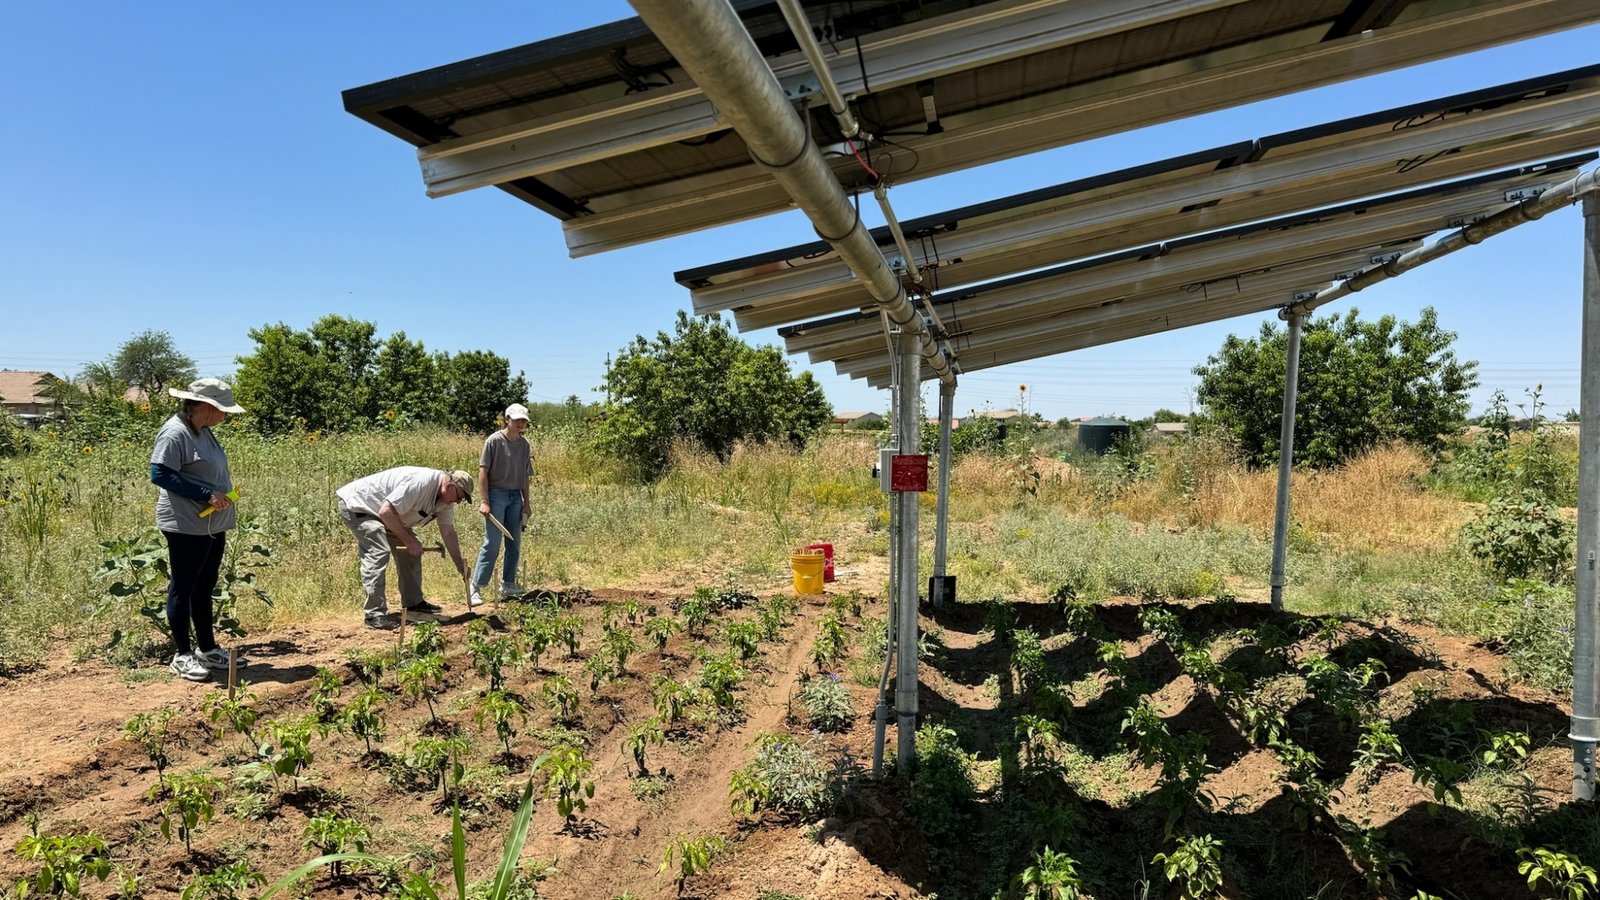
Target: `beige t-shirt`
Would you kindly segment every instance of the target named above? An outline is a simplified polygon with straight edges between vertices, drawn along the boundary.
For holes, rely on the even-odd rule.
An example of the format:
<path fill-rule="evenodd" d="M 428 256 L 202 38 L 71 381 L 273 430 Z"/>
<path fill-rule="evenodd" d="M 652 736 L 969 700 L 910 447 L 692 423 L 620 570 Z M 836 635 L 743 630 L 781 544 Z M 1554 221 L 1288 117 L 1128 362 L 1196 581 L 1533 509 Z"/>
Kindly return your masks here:
<path fill-rule="evenodd" d="M 401 466 L 378 472 L 352 482 L 338 489 L 336 493 L 351 511 L 377 517 L 385 501 L 391 504 L 407 527 L 415 528 L 437 519 L 453 525 L 453 504 L 444 503 L 439 497 L 439 487 L 445 474 L 439 470 L 416 466 Z"/>

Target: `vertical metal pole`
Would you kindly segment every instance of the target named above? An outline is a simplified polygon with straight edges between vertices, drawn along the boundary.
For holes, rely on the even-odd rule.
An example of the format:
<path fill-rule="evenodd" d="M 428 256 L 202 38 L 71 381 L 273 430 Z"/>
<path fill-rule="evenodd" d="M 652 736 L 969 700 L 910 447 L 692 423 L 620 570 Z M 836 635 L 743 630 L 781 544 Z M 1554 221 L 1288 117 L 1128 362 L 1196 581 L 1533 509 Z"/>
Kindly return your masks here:
<path fill-rule="evenodd" d="M 1600 554 L 1600 196 L 1592 192 L 1584 195 L 1583 208 L 1585 226 L 1580 390 L 1579 485 L 1577 503 L 1577 548 L 1573 703 L 1570 735 L 1574 754 L 1572 798 L 1579 800 L 1595 800 L 1595 754 L 1600 732 L 1600 668 L 1597 664 L 1597 630 L 1600 626 L 1600 610 L 1597 606 L 1597 558 Z"/>
<path fill-rule="evenodd" d="M 909 773 L 915 759 L 915 736 L 918 707 L 918 673 L 917 669 L 919 585 L 918 571 L 919 533 L 919 493 L 909 491 L 893 494 L 893 500 L 898 503 L 900 532 L 892 564 L 898 567 L 897 673 L 896 678 L 897 746 L 898 772 Z M 920 449 L 920 415 L 921 353 L 917 332 L 903 328 L 897 339 L 896 347 L 900 360 L 900 382 L 903 389 L 897 393 L 895 411 L 900 437 L 899 454 L 917 454 Z"/>
<path fill-rule="evenodd" d="M 939 463 L 936 502 L 936 524 L 933 569 L 934 580 L 941 580 L 946 576 L 948 520 L 948 497 L 951 462 L 951 446 L 955 382 L 941 382 L 939 396 Z M 947 598 L 930 589 L 930 600 L 937 608 Z"/>
<path fill-rule="evenodd" d="M 1305 314 L 1296 312 L 1289 315 L 1287 321 L 1288 329 L 1287 362 L 1280 436 L 1279 462 L 1271 575 L 1271 608 L 1277 612 L 1283 609 L 1283 590 L 1285 582 L 1287 536 L 1289 524 L 1289 495 L 1293 461 L 1294 428 L 1301 335 Z"/>

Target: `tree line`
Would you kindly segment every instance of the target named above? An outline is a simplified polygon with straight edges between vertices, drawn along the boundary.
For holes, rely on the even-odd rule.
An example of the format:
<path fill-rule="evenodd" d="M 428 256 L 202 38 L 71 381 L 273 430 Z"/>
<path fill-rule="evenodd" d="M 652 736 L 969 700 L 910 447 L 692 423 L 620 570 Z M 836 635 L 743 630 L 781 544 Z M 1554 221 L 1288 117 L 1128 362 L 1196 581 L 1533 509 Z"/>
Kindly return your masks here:
<path fill-rule="evenodd" d="M 270 435 L 298 429 L 336 432 L 426 426 L 482 432 L 494 427 L 501 409 L 527 398 L 529 383 L 521 371 L 513 375 L 508 360 L 490 351 L 435 352 L 400 331 L 379 339 L 374 323 L 329 314 L 302 331 L 280 322 L 250 330 L 255 351 L 239 358 L 233 384 L 250 426 Z M 638 336 L 611 359 L 603 376 L 607 402 L 590 408 L 569 397 L 557 419 L 585 419 L 585 435 L 600 450 L 623 460 L 645 481 L 664 473 L 674 446 L 687 443 L 725 458 L 739 441 L 781 440 L 801 446 L 831 419 L 832 409 L 809 371 L 793 372 L 778 347 L 746 345 L 719 317 L 696 317 L 680 310 L 671 331 Z M 1457 335 L 1440 327 L 1436 312 L 1428 307 L 1413 324 L 1388 316 L 1362 321 L 1357 309 L 1308 321 L 1303 328 L 1295 462 L 1313 467 L 1333 465 L 1378 444 L 1399 440 L 1431 448 L 1466 423 L 1468 391 L 1477 385 L 1476 362 L 1459 360 L 1451 349 Z M 1186 420 L 1227 431 L 1252 465 L 1272 465 L 1276 459 L 1286 363 L 1287 330 L 1268 321 L 1253 338 L 1230 335 L 1217 352 L 1195 369 L 1201 413 L 1193 418 L 1161 409 L 1154 421 Z M 121 396 L 121 386 L 138 385 L 159 402 L 166 387 L 193 379 L 196 367 L 163 332 L 146 331 L 83 372 L 90 395 Z M 985 419 L 968 419 L 961 430 L 960 446 L 980 450 L 999 441 L 984 439 Z"/>

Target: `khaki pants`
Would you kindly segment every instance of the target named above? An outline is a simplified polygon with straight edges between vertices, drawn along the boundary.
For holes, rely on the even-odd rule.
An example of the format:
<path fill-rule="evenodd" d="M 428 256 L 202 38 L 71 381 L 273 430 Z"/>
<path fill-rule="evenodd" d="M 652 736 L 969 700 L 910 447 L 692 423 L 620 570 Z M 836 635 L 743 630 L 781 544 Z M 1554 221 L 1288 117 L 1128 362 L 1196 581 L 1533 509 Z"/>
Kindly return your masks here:
<path fill-rule="evenodd" d="M 421 559 L 405 551 L 403 540 L 388 531 L 382 520 L 370 515 L 352 512 L 341 499 L 338 504 L 338 512 L 343 522 L 357 540 L 361 579 L 365 594 L 364 612 L 370 616 L 387 612 L 386 573 L 389 561 L 393 558 L 397 570 L 402 605 L 409 609 L 423 603 Z"/>

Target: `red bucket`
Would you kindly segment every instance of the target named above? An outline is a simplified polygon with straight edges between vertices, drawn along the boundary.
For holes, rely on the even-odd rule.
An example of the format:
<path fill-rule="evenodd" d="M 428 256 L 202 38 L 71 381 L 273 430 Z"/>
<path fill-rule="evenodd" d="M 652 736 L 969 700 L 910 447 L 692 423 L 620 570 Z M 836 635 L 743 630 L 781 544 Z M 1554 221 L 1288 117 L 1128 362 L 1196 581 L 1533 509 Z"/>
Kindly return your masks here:
<path fill-rule="evenodd" d="M 833 547 L 831 543 L 819 542 L 806 545 L 805 549 L 814 551 L 819 550 L 824 554 L 824 583 L 834 582 L 835 577 Z"/>

